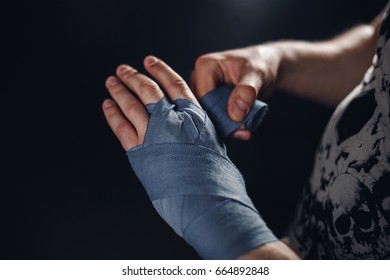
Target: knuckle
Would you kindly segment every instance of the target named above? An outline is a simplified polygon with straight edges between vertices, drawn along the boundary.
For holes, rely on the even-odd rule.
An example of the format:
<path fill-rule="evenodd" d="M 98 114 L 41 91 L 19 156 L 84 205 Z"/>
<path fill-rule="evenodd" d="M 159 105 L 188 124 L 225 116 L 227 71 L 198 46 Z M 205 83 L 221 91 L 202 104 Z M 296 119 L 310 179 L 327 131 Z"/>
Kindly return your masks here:
<path fill-rule="evenodd" d="M 195 68 L 199 68 L 210 63 L 210 62 L 212 63 L 214 59 L 212 55 L 213 54 L 204 54 L 197 58 L 197 60 L 195 62 Z"/>
<path fill-rule="evenodd" d="M 239 89 L 237 92 L 238 97 L 245 102 L 252 104 L 256 98 L 257 94 L 257 91 L 255 87 L 251 85 L 241 85 L 240 84 Z"/>
<path fill-rule="evenodd" d="M 104 113 L 104 114 L 108 122 L 109 121 L 113 119 L 117 117 L 115 116 L 117 116 L 119 111 L 117 107 L 118 106 L 112 106 L 108 108 L 103 109 Z"/>
<path fill-rule="evenodd" d="M 136 114 L 142 109 L 140 108 L 144 106 L 139 102 L 130 102 L 125 106 L 124 111 L 125 115 Z"/>
<path fill-rule="evenodd" d="M 116 95 L 120 93 L 124 90 L 124 87 L 123 86 L 119 84 L 120 85 L 117 85 L 111 88 L 110 90 L 111 94 Z"/>
<path fill-rule="evenodd" d="M 253 69 L 257 69 L 258 74 L 262 76 L 264 76 L 266 72 L 267 73 L 269 69 L 269 65 L 264 61 L 260 61 L 262 62 L 257 63 L 257 65 L 253 65 L 252 67 Z"/>
<path fill-rule="evenodd" d="M 184 92 L 182 91 L 187 91 L 187 85 L 185 81 L 181 79 L 174 79 L 174 80 L 170 82 L 168 87 L 168 91 L 179 91 Z"/>
<path fill-rule="evenodd" d="M 124 122 L 120 122 L 114 130 L 115 135 L 120 139 L 126 136 L 128 136 L 129 130 L 128 124 Z"/>
<path fill-rule="evenodd" d="M 127 77 L 132 75 L 138 72 L 137 70 L 129 66 L 126 66 L 126 68 L 123 72 L 123 69 L 120 73 L 119 70 L 123 65 L 120 65 L 117 69 L 117 70 L 120 75 L 120 76 Z"/>
<path fill-rule="evenodd" d="M 140 94 L 144 94 L 157 93 L 159 91 L 159 87 L 155 82 L 151 81 L 142 81 L 140 84 Z"/>
<path fill-rule="evenodd" d="M 109 108 L 105 110 L 106 119 L 110 122 L 110 120 L 111 120 L 116 116 L 117 112 L 114 110 L 110 110 L 113 108 Z"/>
<path fill-rule="evenodd" d="M 138 145 L 138 142 L 135 140 L 131 138 L 127 139 L 120 140 L 121 144 L 125 151 L 127 151 Z"/>

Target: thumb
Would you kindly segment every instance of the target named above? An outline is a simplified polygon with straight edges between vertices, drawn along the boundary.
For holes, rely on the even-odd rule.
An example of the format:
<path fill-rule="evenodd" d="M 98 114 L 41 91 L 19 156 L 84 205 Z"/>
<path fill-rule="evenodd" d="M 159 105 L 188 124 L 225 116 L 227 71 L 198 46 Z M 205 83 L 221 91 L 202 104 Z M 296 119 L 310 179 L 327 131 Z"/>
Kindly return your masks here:
<path fill-rule="evenodd" d="M 195 70 L 191 75 L 191 79 L 190 77 L 192 87 L 195 95 L 198 99 L 204 96 L 208 92 L 214 89 L 219 85 L 223 83 L 224 79 L 222 71 L 216 59 L 205 56 L 200 56 L 197 60 L 195 64 Z"/>
<path fill-rule="evenodd" d="M 228 114 L 232 120 L 238 122 L 243 121 L 251 109 L 256 99 L 262 85 L 262 77 L 258 74 L 252 71 L 250 72 L 244 72 L 239 81 L 233 90 L 229 98 L 228 105 Z"/>

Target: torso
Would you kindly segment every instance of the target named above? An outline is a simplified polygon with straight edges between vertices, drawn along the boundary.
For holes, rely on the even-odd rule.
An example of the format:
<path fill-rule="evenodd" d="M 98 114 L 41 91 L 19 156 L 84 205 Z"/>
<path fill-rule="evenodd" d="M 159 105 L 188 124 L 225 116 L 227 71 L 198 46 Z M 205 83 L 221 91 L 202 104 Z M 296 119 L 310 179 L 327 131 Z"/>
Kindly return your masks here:
<path fill-rule="evenodd" d="M 347 259 L 377 259 L 390 258 L 390 118 L 390 97 L 390 19 L 387 11 L 383 20 L 375 58 L 372 66 L 366 74 L 362 83 L 338 106 L 325 131 L 318 149 L 312 174 L 302 196 L 291 232 L 290 237 L 293 246 L 304 258 Z"/>

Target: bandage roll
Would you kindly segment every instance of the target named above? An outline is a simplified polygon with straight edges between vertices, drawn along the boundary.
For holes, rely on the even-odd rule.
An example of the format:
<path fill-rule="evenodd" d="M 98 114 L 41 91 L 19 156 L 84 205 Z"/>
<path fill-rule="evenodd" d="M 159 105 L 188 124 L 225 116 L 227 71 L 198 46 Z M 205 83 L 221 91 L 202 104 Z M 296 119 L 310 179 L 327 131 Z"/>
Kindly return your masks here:
<path fill-rule="evenodd" d="M 243 124 L 247 125 L 247 129 L 253 132 L 261 125 L 268 109 L 267 104 L 256 99 L 246 118 L 241 122 L 233 122 L 228 115 L 228 101 L 232 88 L 225 85 L 223 85 L 209 92 L 199 100 L 200 103 L 203 108 L 208 114 L 211 120 L 215 126 L 220 136 L 224 138 L 226 137 L 236 130 Z"/>

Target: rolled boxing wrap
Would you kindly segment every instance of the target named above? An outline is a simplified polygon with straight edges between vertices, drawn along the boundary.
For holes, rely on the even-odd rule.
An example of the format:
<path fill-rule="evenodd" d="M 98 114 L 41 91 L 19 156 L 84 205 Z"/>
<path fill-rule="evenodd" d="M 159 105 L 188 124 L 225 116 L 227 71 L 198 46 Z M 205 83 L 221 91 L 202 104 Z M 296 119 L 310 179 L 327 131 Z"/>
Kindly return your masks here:
<path fill-rule="evenodd" d="M 233 122 L 228 115 L 227 109 L 228 107 L 228 101 L 232 88 L 225 85 L 223 85 L 209 92 L 198 101 L 206 111 L 214 124 L 219 134 L 224 138 L 231 134 L 231 133 L 239 128 L 242 124 L 246 124 L 248 130 L 255 131 L 259 127 L 263 120 L 268 108 L 267 104 L 258 100 L 255 101 L 250 111 L 245 119 L 241 122 Z"/>
<path fill-rule="evenodd" d="M 148 126 L 143 144 L 126 152 L 133 169 L 145 188 L 154 206 L 161 217 L 205 259 L 234 259 L 263 244 L 277 240 L 263 221 L 246 192 L 244 181 L 241 174 L 227 156 L 225 147 L 219 138 L 213 125 L 205 112 L 199 107 L 187 100 L 175 100 L 172 104 L 164 97 L 159 103 L 146 105 L 151 117 Z"/>

